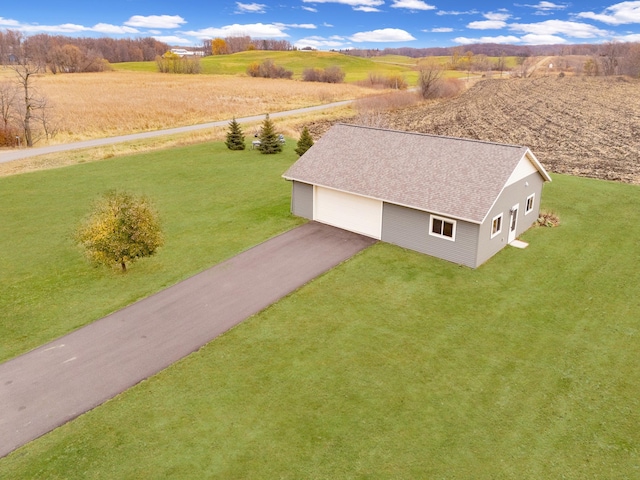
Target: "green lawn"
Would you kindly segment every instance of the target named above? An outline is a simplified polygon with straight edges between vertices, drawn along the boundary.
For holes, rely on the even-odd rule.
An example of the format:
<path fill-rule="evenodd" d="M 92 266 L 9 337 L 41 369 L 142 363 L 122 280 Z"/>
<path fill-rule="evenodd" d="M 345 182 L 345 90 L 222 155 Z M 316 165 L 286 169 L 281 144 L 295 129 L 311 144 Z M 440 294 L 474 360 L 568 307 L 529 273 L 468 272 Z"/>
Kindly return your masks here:
<path fill-rule="evenodd" d="M 0 178 L 0 291 L 0 361 L 24 352 L 189 276 L 291 227 L 301 222 L 289 215 L 290 185 L 279 177 L 297 157 L 291 141 L 280 155 L 263 155 L 256 151 L 231 152 L 221 143 L 174 149 L 141 155 L 10 177 Z M 101 193 L 115 188 L 148 195 L 157 206 L 164 226 L 166 244 L 156 256 L 134 264 L 129 274 L 125 275 L 89 265 L 72 241 L 73 232 L 82 218 L 89 213 L 91 204 Z"/>
<path fill-rule="evenodd" d="M 377 244 L 230 331 L 196 353 L 87 414 L 0 460 L 0 478 L 224 478 L 367 478 L 532 479 L 637 478 L 640 474 L 640 296 L 640 187 L 557 175 L 544 191 L 543 208 L 556 210 L 563 223 L 556 229 L 532 229 L 522 237 L 531 244 L 525 251 L 508 247 L 476 271 L 385 244 Z M 32 194 L 51 195 L 51 182 L 33 175 Z M 125 176 L 132 159 L 102 163 L 106 171 L 119 171 Z M 281 208 L 253 205 L 259 218 L 280 217 Z M 188 210 L 184 215 L 185 229 L 197 215 Z M 285 191 L 276 181 L 273 196 L 279 199 Z M 116 283 L 124 277 L 111 276 L 107 282 Z"/>

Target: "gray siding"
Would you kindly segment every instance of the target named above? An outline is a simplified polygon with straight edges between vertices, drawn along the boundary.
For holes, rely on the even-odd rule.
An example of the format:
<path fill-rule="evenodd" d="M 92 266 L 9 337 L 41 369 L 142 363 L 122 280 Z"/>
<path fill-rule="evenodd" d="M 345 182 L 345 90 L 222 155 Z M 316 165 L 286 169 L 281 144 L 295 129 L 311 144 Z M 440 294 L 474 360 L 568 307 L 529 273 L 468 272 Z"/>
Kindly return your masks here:
<path fill-rule="evenodd" d="M 429 234 L 430 217 L 429 213 L 392 204 L 383 203 L 382 236 L 381 240 L 390 243 L 453 262 L 475 268 L 476 253 L 478 234 L 478 225 L 458 220 L 456 226 L 456 237 L 455 241 L 437 238 Z"/>
<path fill-rule="evenodd" d="M 508 244 L 508 237 L 510 214 L 510 210 L 515 204 L 519 204 L 518 218 L 516 232 L 517 237 L 532 226 L 538 216 L 541 197 L 544 181 L 540 174 L 534 173 L 527 177 L 507 187 L 501 194 L 480 228 L 477 264 L 479 265 L 485 262 Z M 491 234 L 492 219 L 500 213 L 504 214 L 502 232 L 492 239 Z M 532 212 L 525 214 L 527 196 L 535 193 L 534 207 Z"/>
<path fill-rule="evenodd" d="M 294 181 L 292 183 L 292 192 L 291 211 L 294 215 L 313 220 L 313 201 L 314 197 L 313 193 L 314 191 L 312 185 L 300 182 Z"/>

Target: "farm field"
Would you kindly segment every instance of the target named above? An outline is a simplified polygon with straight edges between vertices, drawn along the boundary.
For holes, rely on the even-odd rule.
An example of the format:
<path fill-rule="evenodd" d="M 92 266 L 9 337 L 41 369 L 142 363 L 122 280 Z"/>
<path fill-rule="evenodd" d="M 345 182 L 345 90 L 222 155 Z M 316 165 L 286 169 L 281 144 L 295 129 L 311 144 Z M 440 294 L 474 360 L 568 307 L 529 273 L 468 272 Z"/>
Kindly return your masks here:
<path fill-rule="evenodd" d="M 168 74 L 121 71 L 89 74 L 47 75 L 37 78 L 35 84 L 38 91 L 48 97 L 53 108 L 52 113 L 57 120 L 58 133 L 50 143 L 63 143 L 194 124 L 287 110 L 356 98 L 377 93 L 373 90 L 349 84 L 306 83 L 288 80 L 258 79 L 225 75 L 172 75 Z"/>
<path fill-rule="evenodd" d="M 429 102 L 381 113 L 377 117 L 377 126 L 395 129 L 529 146 L 548 171 L 640 184 L 640 103 L 632 100 L 640 94 L 640 81 L 626 78 L 560 77 L 554 76 L 523 79 L 497 79 L 480 81 L 456 98 Z M 330 126 L 331 122 L 317 121 L 308 126 L 313 134 L 319 138 Z M 343 118 L 343 122 L 358 122 L 358 116 L 354 113 Z"/>
<path fill-rule="evenodd" d="M 562 224 L 555 229 L 536 228 L 524 234 L 528 249 L 506 248 L 477 271 L 384 244 L 378 244 L 307 285 L 170 368 L 64 426 L 0 460 L 1 478 L 381 478 L 518 478 L 634 478 L 640 468 L 637 446 L 640 441 L 639 323 L 640 307 L 637 296 L 640 225 L 640 191 L 638 186 L 554 174 L 544 191 L 542 208 L 558 212 Z M 55 193 L 83 172 L 86 180 L 112 175 L 114 182 L 138 177 L 141 169 L 159 163 L 147 176 L 156 178 L 164 168 L 175 176 L 176 197 L 194 189 L 189 201 L 171 208 L 172 215 L 190 205 L 180 225 L 172 221 L 171 234 L 205 223 L 193 179 L 215 171 L 208 183 L 220 206 L 210 218 L 214 219 L 233 203 L 225 200 L 227 180 L 237 173 L 234 162 L 195 159 L 177 171 L 176 158 L 156 158 L 158 153 L 8 178 L 0 182 L 28 182 L 29 204 L 41 198 L 67 209 Z M 278 187 L 260 204 L 248 199 L 245 223 L 270 219 L 277 228 L 286 220 L 285 188 Z M 258 156 L 255 163 L 245 151 L 249 175 L 260 175 L 261 181 L 279 177 L 278 170 L 291 159 Z M 145 278 L 147 269 L 162 270 L 171 246 L 126 279 Z M 73 272 L 62 274 L 73 253 L 63 244 L 52 247 L 68 260 L 56 266 L 58 282 L 72 282 Z M 99 296 L 126 280 L 93 270 L 92 276 L 104 276 Z M 209 230 L 205 240 L 215 242 L 233 223 L 221 222 Z M 205 262 L 201 254 L 176 253 L 184 262 Z M 197 157 L 195 150 L 181 149 L 179 158 Z M 594 211 L 606 216 L 608 222 L 592 222 Z M 32 228 L 11 229 L 22 237 L 34 228 L 29 219 Z M 71 196 L 88 196 L 84 189 L 70 191 Z M 169 197 L 165 193 L 160 204 L 169 210 Z M 140 188 L 147 185 L 146 177 L 137 181 Z"/>
<path fill-rule="evenodd" d="M 550 76 L 528 79 L 490 80 L 480 82 L 457 98 L 444 102 L 421 105 L 386 114 L 386 124 L 392 128 L 459 137 L 463 137 L 528 146 L 549 171 L 634 183 L 640 183 L 640 102 L 634 101 L 640 94 L 640 81 L 620 78 L 564 77 Z"/>

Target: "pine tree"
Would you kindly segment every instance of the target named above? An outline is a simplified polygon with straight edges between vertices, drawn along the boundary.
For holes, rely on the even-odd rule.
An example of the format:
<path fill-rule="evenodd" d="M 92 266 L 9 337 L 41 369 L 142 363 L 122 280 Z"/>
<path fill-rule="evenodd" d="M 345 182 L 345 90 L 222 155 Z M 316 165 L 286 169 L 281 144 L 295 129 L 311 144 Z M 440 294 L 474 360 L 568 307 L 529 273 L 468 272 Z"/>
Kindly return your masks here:
<path fill-rule="evenodd" d="M 306 125 L 305 126 L 297 143 L 297 147 L 294 151 L 300 156 L 302 156 L 314 143 L 313 139 Z"/>
<path fill-rule="evenodd" d="M 274 154 L 282 151 L 282 145 L 278 135 L 275 130 L 275 126 L 267 114 L 262 126 L 259 137 L 260 143 L 259 150 L 264 154 Z"/>
<path fill-rule="evenodd" d="M 228 149 L 233 150 L 243 150 L 246 148 L 244 140 L 244 136 L 241 127 L 234 117 L 233 119 L 229 124 L 229 130 L 226 136 L 226 141 L 225 143 Z"/>

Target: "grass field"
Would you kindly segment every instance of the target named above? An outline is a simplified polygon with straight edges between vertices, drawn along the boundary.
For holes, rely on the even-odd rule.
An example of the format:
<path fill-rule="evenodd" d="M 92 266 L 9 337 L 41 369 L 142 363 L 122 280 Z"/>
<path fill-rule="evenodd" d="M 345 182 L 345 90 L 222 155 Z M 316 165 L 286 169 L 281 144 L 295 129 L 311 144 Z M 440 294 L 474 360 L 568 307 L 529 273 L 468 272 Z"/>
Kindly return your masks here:
<path fill-rule="evenodd" d="M 297 156 L 294 152 L 295 143 L 290 142 L 281 155 L 263 155 L 256 151 L 230 152 L 222 143 L 201 145 L 29 174 L 0 178 L 0 202 L 3 206 L 0 215 L 0 312 L 0 360 L 5 360 L 91 321 L 233 255 L 299 223 L 288 214 L 290 185 L 279 177 Z M 157 203 L 167 240 L 159 255 L 134 265 L 129 276 L 89 266 L 73 244 L 72 235 L 78 223 L 90 210 L 91 202 L 104 192 L 115 187 L 146 195 Z"/>
<path fill-rule="evenodd" d="M 175 75 L 156 73 L 126 72 L 108 72 L 102 73 L 63 75 L 48 75 L 37 78 L 33 83 L 39 92 L 48 97 L 59 131 L 51 143 L 63 143 L 91 138 L 98 138 L 208 122 L 294 109 L 361 97 L 378 93 L 373 90 L 350 84 L 307 83 L 294 81 L 218 75 Z"/>
<path fill-rule="evenodd" d="M 640 226 L 640 189 L 636 186 L 556 175 L 543 194 L 543 208 L 556 210 L 563 223 L 556 229 L 532 229 L 523 236 L 531 245 L 525 250 L 507 248 L 476 271 L 385 244 L 378 244 L 262 312 L 184 360 L 85 415 L 0 460 L 0 478 L 432 478 L 531 479 L 636 478 L 640 471 L 640 378 L 640 302 L 637 297 Z M 42 334 L 52 310 L 71 314 L 80 307 L 95 316 L 111 307 L 99 306 L 108 291 L 124 291 L 128 302 L 151 288 L 146 281 L 176 267 L 169 280 L 154 280 L 154 287 L 167 284 L 295 223 L 286 213 L 288 189 L 278 177 L 291 157 L 246 156 L 234 162 L 217 147 L 206 146 L 0 179 L 1 191 L 25 196 L 9 214 L 13 222 L 0 236 L 12 235 L 11 251 L 24 244 L 24 253 L 1 260 L 15 282 L 4 286 L 20 309 L 35 308 L 68 284 L 78 284 L 76 294 L 60 295 L 39 323 L 25 325 L 18 337 L 53 335 L 51 329 Z M 167 222 L 168 243 L 159 256 L 134 267 L 127 277 L 88 268 L 64 236 L 100 186 L 123 185 L 155 196 Z M 241 173 L 252 188 L 238 193 L 233 178 Z M 24 310 L 13 315 L 11 325 L 34 318 Z M 38 262 L 31 259 L 32 244 L 41 244 Z M 86 288 L 95 277 L 97 288 Z"/>
<path fill-rule="evenodd" d="M 385 75 L 394 75 L 403 74 L 415 83 L 416 74 L 413 70 L 415 59 L 411 62 L 390 62 L 345 55 L 333 52 L 313 51 L 265 51 L 255 50 L 228 55 L 208 56 L 201 60 L 202 73 L 206 74 L 229 75 L 246 75 L 247 67 L 253 63 L 260 63 L 266 59 L 270 59 L 276 64 L 294 72 L 294 79 L 301 79 L 303 71 L 307 68 L 319 68 L 323 69 L 332 66 L 338 66 L 346 73 L 345 82 L 354 82 L 367 79 L 370 73 Z M 133 62 L 129 63 L 115 64 L 112 66 L 118 70 L 125 70 L 155 72 L 157 67 L 155 62 Z"/>

